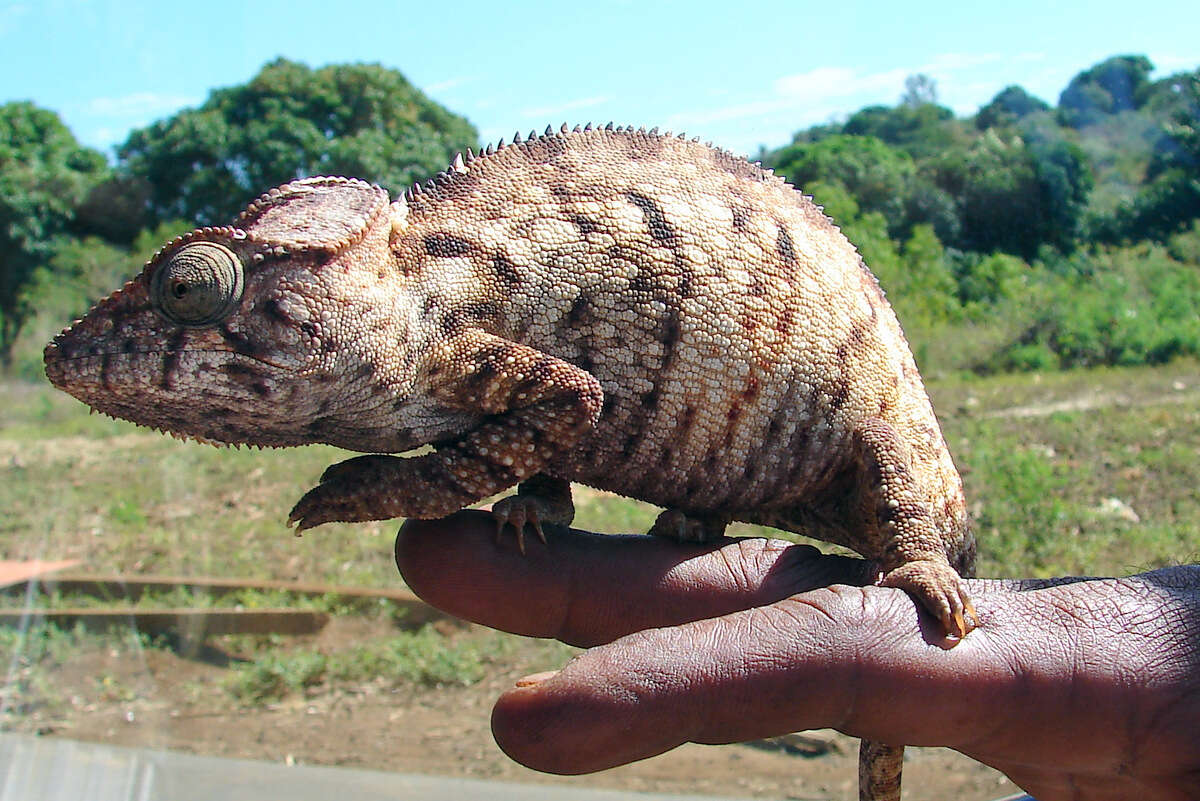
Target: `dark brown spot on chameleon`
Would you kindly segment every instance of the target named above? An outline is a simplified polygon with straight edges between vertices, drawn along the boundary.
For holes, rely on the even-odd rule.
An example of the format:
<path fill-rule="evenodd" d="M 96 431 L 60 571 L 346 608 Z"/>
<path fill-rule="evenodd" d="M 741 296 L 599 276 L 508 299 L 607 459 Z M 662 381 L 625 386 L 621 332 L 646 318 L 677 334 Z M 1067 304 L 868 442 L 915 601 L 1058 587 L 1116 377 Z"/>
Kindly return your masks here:
<path fill-rule="evenodd" d="M 635 432 L 627 435 L 622 447 L 621 454 L 624 459 L 631 458 L 634 454 L 640 441 L 640 437 Z"/>
<path fill-rule="evenodd" d="M 667 221 L 664 211 L 653 199 L 639 192 L 629 192 L 626 197 L 642 211 L 645 223 L 651 235 L 655 240 L 672 249 L 678 247 L 677 235 L 672 225 Z"/>
<path fill-rule="evenodd" d="M 423 241 L 424 250 L 430 255 L 437 257 L 456 257 L 469 254 L 473 248 L 472 243 L 459 237 L 443 232 L 436 232 L 425 237 Z"/>
<path fill-rule="evenodd" d="M 573 326 L 577 326 L 584 320 L 587 313 L 590 302 L 589 296 L 581 295 L 574 300 L 569 310 L 566 318 L 569 324 Z"/>
<path fill-rule="evenodd" d="M 495 304 L 488 302 L 474 302 L 461 305 L 447 311 L 440 320 L 441 330 L 449 335 L 465 328 L 493 320 L 500 315 L 499 309 Z"/>
<path fill-rule="evenodd" d="M 796 254 L 793 241 L 791 236 L 782 222 L 776 221 L 777 229 L 777 235 L 776 246 L 779 253 L 783 260 L 789 264 L 795 263 L 796 259 Z"/>
<path fill-rule="evenodd" d="M 252 340 L 244 334 L 231 328 L 227 324 L 219 327 L 218 331 L 222 337 L 235 353 L 252 358 L 258 356 L 259 350 Z"/>
<path fill-rule="evenodd" d="M 787 336 L 790 332 L 792 323 L 790 310 L 784 309 L 775 320 L 774 329 L 783 336 Z"/>
<path fill-rule="evenodd" d="M 233 381 L 242 385 L 246 385 L 254 381 L 258 381 L 262 376 L 262 372 L 249 364 L 235 361 L 221 364 L 218 369 Z"/>
<path fill-rule="evenodd" d="M 830 410 L 837 413 L 845 404 L 849 397 L 849 387 L 847 382 L 841 380 L 834 388 L 830 398 Z"/>
<path fill-rule="evenodd" d="M 866 337 L 867 325 L 864 321 L 860 320 L 853 324 L 849 333 L 850 341 L 856 349 L 863 343 Z"/>
<path fill-rule="evenodd" d="M 261 305 L 266 316 L 280 323 L 288 324 L 292 322 L 291 318 L 284 313 L 277 299 L 271 298 Z"/>
<path fill-rule="evenodd" d="M 521 276 L 517 267 L 502 254 L 497 254 L 493 256 L 492 263 L 493 270 L 504 282 L 510 286 L 515 286 L 521 282 Z"/>
<path fill-rule="evenodd" d="M 332 428 L 333 419 L 330 417 L 316 417 L 306 425 L 306 430 L 311 433 L 320 433 L 328 430 Z"/>
<path fill-rule="evenodd" d="M 672 310 L 667 316 L 664 322 L 660 338 L 665 350 L 670 351 L 679 342 L 681 331 L 678 310 Z"/>
<path fill-rule="evenodd" d="M 108 391 L 112 390 L 110 373 L 111 367 L 111 353 L 103 353 L 101 359 L 100 382 L 102 387 Z"/>
<path fill-rule="evenodd" d="M 173 388 L 173 374 L 178 366 L 180 355 L 187 337 L 186 331 L 181 328 L 175 331 L 168 340 L 167 349 L 163 356 L 162 367 L 162 374 L 160 384 L 163 388 L 169 390 Z"/>
<path fill-rule="evenodd" d="M 586 237 L 600 230 L 600 225 L 593 220 L 583 215 L 577 214 L 571 214 L 569 217 L 570 222 L 575 226 L 582 236 Z"/>
<path fill-rule="evenodd" d="M 551 163 L 557 160 L 566 150 L 566 142 L 555 136 L 544 136 L 528 140 L 523 146 L 523 151 L 528 159 L 534 163 Z"/>
<path fill-rule="evenodd" d="M 748 230 L 750 222 L 750 212 L 745 208 L 738 206 L 731 206 L 733 229 L 740 233 L 744 233 Z"/>

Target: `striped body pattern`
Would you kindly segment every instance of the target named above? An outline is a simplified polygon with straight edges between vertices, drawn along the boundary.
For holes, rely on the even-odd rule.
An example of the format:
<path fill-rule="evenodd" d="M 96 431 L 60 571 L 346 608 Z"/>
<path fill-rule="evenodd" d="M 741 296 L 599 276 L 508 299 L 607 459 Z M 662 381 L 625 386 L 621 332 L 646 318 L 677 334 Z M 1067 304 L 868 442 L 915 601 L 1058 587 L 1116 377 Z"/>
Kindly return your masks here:
<path fill-rule="evenodd" d="M 974 550 L 961 483 L 899 325 L 875 279 L 851 244 L 811 200 L 763 168 L 693 140 L 643 130 L 565 127 L 456 159 L 450 169 L 392 201 L 384 190 L 347 178 L 305 178 L 262 195 L 229 226 L 199 229 L 165 246 L 138 276 L 57 337 L 46 349 L 46 372 L 56 385 L 103 412 L 175 433 L 215 442 L 283 446 L 323 442 L 367 453 L 331 467 L 290 515 L 301 529 L 332 521 L 440 517 L 514 486 L 518 492 L 493 507 L 502 526 L 571 522 L 570 481 L 587 484 L 663 506 L 653 533 L 685 539 L 712 540 L 733 520 L 766 524 L 850 547 L 877 563 L 881 583 L 907 589 L 958 638 L 969 632 L 975 614 L 957 577 L 973 572 Z M 421 455 L 395 456 L 426 444 L 433 449 Z"/>

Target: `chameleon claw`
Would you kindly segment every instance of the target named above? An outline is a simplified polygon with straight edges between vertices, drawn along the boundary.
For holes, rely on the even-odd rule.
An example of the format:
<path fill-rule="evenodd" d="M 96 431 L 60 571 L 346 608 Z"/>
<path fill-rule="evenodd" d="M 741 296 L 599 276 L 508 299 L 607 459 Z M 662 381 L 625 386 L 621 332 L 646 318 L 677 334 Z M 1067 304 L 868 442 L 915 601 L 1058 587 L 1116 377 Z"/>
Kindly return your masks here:
<path fill-rule="evenodd" d="M 548 544 L 547 538 L 541 525 L 540 519 L 536 508 L 531 506 L 528 510 L 527 522 L 532 526 L 534 531 L 539 539 L 544 544 Z"/>
<path fill-rule="evenodd" d="M 544 544 L 549 544 L 542 525 L 537 505 L 527 498 L 513 496 L 496 502 L 492 507 L 492 513 L 496 522 L 496 539 L 497 545 L 501 541 L 507 527 L 511 526 L 515 533 L 518 549 L 523 556 L 526 552 L 525 539 L 525 530 L 527 526 L 532 528 L 538 539 Z"/>

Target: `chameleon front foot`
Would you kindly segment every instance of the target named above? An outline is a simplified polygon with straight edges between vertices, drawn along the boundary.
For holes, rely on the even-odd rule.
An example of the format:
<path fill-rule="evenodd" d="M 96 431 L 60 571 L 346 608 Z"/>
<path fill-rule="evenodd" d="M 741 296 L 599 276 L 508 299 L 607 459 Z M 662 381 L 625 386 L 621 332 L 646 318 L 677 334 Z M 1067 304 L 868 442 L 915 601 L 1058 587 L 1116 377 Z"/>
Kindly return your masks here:
<path fill-rule="evenodd" d="M 295 524 L 298 532 L 329 522 L 358 522 L 405 517 L 428 519 L 444 517 L 476 501 L 492 489 L 485 485 L 475 486 L 470 483 L 469 466 L 460 465 L 455 473 L 438 453 L 416 457 L 399 457 L 382 454 L 365 455 L 334 464 L 325 471 L 318 485 L 306 493 L 296 504 L 289 515 L 288 525 Z"/>
<path fill-rule="evenodd" d="M 391 485 L 392 478 L 404 460 L 394 456 L 374 454 L 354 458 L 332 465 L 325 470 L 318 485 L 307 492 L 295 505 L 289 514 L 288 526 L 296 525 L 296 533 L 330 522 L 355 522 L 389 518 L 379 500 L 379 489 Z"/>
<path fill-rule="evenodd" d="M 893 587 L 905 590 L 919 600 L 929 612 L 937 618 L 947 636 L 960 640 L 979 625 L 979 617 L 967 593 L 959 574 L 947 564 L 930 560 L 918 560 L 906 563 L 890 571 L 878 582 L 880 586 Z"/>

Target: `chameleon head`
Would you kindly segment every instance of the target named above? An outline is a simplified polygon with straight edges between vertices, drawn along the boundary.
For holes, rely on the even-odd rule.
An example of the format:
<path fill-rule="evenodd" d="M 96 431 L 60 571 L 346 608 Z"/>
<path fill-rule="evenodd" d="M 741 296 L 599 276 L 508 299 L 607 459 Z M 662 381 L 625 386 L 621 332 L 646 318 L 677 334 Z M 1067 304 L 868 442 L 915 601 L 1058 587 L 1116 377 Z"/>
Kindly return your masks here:
<path fill-rule="evenodd" d="M 384 272 L 392 230 L 403 221 L 404 204 L 391 204 L 385 190 L 352 179 L 312 178 L 278 187 L 251 204 L 231 226 L 198 229 L 166 245 L 138 275 L 59 335 L 44 350 L 46 373 L 53 383 L 101 412 L 172 432 L 219 442 L 289 445 L 323 440 L 352 447 L 360 439 L 379 449 L 379 421 L 353 400 L 405 392 L 404 380 L 371 358 L 372 337 L 388 336 L 392 343 L 405 341 L 404 315 L 395 313 L 398 290 Z"/>

